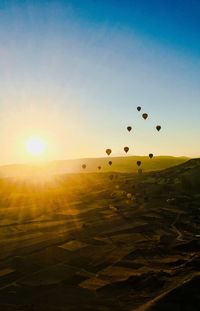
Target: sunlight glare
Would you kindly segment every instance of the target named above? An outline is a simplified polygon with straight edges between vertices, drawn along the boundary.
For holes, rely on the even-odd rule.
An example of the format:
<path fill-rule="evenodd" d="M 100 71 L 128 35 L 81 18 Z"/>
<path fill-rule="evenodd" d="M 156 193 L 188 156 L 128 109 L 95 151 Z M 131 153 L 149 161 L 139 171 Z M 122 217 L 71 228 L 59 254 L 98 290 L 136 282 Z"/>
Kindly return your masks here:
<path fill-rule="evenodd" d="M 44 153 L 46 149 L 46 144 L 42 138 L 38 137 L 30 137 L 26 142 L 26 150 L 30 155 L 34 156 L 38 156 L 44 154 Z"/>

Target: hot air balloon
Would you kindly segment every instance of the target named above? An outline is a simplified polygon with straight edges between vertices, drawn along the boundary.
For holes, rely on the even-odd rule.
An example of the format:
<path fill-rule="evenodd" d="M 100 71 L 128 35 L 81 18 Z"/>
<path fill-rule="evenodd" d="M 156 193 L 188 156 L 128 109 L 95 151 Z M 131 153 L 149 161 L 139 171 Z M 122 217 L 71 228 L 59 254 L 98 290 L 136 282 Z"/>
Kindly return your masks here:
<path fill-rule="evenodd" d="M 86 169 L 86 164 L 83 164 L 82 167 L 84 169 Z"/>
<path fill-rule="evenodd" d="M 149 155 L 150 160 L 151 159 L 153 158 L 153 154 L 151 152 Z"/>
<path fill-rule="evenodd" d="M 148 114 L 147 113 L 143 113 L 142 117 L 146 120 L 148 118 Z"/>
<path fill-rule="evenodd" d="M 137 108 L 138 111 L 141 111 L 141 107 L 139 105 Z"/>
<path fill-rule="evenodd" d="M 132 199 L 132 194 L 131 193 L 127 193 L 127 199 Z"/>
<path fill-rule="evenodd" d="M 113 180 L 114 176 L 112 175 L 109 176 L 110 180 Z"/>
<path fill-rule="evenodd" d="M 141 165 L 141 161 L 137 161 L 137 166 L 140 166 Z"/>
<path fill-rule="evenodd" d="M 133 129 L 132 128 L 131 126 L 128 126 L 127 129 L 129 132 Z"/>
<path fill-rule="evenodd" d="M 111 154 L 112 150 L 110 149 L 106 149 L 106 152 L 108 156 Z"/>
<path fill-rule="evenodd" d="M 125 146 L 127 147 L 124 147 L 124 151 L 127 153 L 129 151 L 129 147 Z"/>
<path fill-rule="evenodd" d="M 112 161 L 110 161 L 107 163 L 111 166 L 112 165 Z"/>
<path fill-rule="evenodd" d="M 157 131 L 160 131 L 161 130 L 161 126 L 159 125 L 156 126 Z"/>
<path fill-rule="evenodd" d="M 98 166 L 98 169 L 101 170 L 101 166 Z"/>

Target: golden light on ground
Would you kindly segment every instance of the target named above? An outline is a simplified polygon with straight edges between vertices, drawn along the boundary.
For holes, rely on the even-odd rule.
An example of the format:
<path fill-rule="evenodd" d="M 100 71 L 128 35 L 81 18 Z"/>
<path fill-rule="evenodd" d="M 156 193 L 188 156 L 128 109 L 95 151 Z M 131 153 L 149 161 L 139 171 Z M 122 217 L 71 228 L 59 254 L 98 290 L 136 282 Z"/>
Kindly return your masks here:
<path fill-rule="evenodd" d="M 26 150 L 29 155 L 34 156 L 39 156 L 44 154 L 46 150 L 46 142 L 40 137 L 32 136 L 34 137 L 29 137 L 26 142 Z"/>

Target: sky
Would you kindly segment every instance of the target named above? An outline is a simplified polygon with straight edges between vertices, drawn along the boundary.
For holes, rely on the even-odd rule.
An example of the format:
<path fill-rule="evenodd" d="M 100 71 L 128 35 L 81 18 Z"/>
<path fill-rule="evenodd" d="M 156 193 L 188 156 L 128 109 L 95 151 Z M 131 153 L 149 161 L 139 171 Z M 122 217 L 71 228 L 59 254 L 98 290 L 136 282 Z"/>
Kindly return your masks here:
<path fill-rule="evenodd" d="M 27 140 L 30 136 L 42 137 L 47 145 L 47 151 L 40 160 L 51 160 L 105 156 L 105 148 L 112 148 L 114 157 L 124 155 L 123 148 L 129 146 L 129 155 L 147 155 L 152 152 L 156 155 L 167 155 L 200 157 L 200 4 L 199 0 L 125 0 L 121 1 L 107 0 L 48 0 L 0 0 L 0 144 L 1 148 L 0 165 L 33 161 L 32 156 L 27 154 L 25 147 Z M 150 116 L 145 122 L 140 113 L 147 112 Z M 159 134 L 155 128 L 158 123 L 163 127 Z M 134 129 L 129 133 L 125 128 L 130 125 Z M 142 106 L 142 112 L 137 112 L 137 106 Z"/>

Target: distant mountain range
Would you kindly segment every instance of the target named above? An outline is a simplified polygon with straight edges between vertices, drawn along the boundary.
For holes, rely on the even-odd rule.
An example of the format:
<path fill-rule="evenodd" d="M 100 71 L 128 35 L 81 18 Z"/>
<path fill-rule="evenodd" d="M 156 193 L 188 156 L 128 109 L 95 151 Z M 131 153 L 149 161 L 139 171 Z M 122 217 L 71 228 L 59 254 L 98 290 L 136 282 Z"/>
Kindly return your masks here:
<path fill-rule="evenodd" d="M 49 176 L 71 173 L 90 172 L 88 173 L 97 172 L 131 172 L 136 173 L 138 169 L 137 164 L 138 160 L 142 162 L 141 168 L 142 168 L 144 172 L 161 170 L 169 168 L 186 162 L 190 158 L 184 157 L 162 156 L 158 156 L 151 159 L 145 156 L 126 156 L 122 157 L 116 157 L 94 158 L 90 158 L 67 160 L 60 160 L 56 161 L 48 162 L 44 164 L 16 164 L 10 165 L 0 166 L 0 177 L 5 177 L 26 178 L 44 176 L 48 177 Z M 84 163 L 86 165 L 86 169 L 81 168 Z M 112 160 L 112 164 L 111 166 L 107 163 Z M 98 170 L 98 166 L 102 166 L 100 170 Z"/>

